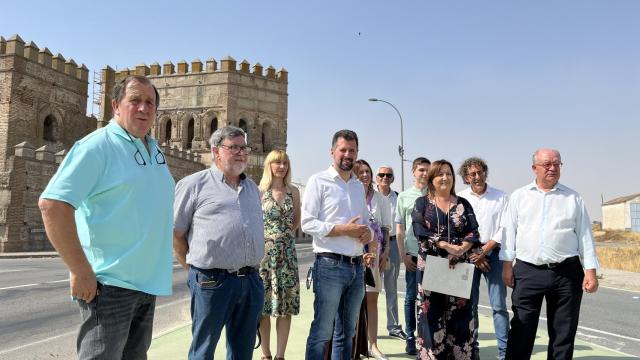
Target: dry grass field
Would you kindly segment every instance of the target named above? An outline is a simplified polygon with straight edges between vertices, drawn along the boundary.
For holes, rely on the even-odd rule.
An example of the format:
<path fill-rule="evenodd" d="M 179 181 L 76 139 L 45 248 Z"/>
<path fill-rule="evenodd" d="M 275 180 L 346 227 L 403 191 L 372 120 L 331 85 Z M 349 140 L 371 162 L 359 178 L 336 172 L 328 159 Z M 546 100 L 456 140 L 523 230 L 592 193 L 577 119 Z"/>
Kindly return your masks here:
<path fill-rule="evenodd" d="M 596 240 L 596 250 L 600 264 L 604 268 L 608 268 L 636 272 L 640 272 L 640 233 L 617 231 L 594 231 L 594 235 Z"/>

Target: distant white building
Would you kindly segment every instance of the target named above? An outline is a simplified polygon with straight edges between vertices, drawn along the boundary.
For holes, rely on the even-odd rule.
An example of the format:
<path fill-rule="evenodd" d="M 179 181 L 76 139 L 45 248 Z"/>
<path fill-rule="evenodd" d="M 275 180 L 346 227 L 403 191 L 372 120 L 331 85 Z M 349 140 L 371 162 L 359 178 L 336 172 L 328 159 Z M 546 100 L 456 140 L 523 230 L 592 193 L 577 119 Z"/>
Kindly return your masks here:
<path fill-rule="evenodd" d="M 640 193 L 616 198 L 608 201 L 602 204 L 602 224 L 603 230 L 622 230 L 640 232 Z"/>

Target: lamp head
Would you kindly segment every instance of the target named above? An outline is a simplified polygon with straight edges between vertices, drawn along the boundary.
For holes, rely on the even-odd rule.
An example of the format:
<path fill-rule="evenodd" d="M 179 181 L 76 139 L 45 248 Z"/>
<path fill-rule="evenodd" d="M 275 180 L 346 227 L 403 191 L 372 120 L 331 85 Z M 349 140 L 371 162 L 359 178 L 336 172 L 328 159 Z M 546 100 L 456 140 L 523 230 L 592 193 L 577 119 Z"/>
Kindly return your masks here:
<path fill-rule="evenodd" d="M 369 98 L 368 101 L 373 101 L 371 102 L 380 101 L 376 98 Z"/>

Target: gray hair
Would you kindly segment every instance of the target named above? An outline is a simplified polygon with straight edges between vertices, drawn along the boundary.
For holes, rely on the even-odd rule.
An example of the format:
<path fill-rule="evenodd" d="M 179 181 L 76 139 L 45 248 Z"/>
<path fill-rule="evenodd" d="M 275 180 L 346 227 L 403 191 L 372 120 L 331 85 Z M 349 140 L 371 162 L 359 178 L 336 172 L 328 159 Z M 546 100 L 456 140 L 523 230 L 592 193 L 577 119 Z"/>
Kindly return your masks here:
<path fill-rule="evenodd" d="M 212 149 L 214 147 L 219 147 L 223 142 L 226 139 L 234 138 L 240 136 L 246 139 L 246 135 L 245 131 L 238 127 L 229 125 L 218 129 L 210 136 L 209 142 Z"/>
<path fill-rule="evenodd" d="M 561 155 L 559 151 L 555 149 L 547 148 L 540 148 L 535 151 L 532 156 L 532 165 L 536 165 L 538 153 L 544 150 L 549 150 L 557 154 L 561 161 Z"/>
<path fill-rule="evenodd" d="M 377 170 L 379 173 L 381 169 L 389 169 L 393 175 L 394 171 L 393 168 L 390 166 L 385 165 L 383 166 L 379 166 Z"/>

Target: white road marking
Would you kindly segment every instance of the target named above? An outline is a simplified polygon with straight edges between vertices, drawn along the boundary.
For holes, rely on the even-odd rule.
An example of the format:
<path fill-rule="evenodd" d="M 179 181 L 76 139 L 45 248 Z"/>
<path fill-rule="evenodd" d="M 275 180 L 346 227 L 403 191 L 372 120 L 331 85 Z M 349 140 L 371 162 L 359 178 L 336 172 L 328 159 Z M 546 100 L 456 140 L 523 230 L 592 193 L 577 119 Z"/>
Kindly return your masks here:
<path fill-rule="evenodd" d="M 34 283 L 18 285 L 0 288 L 0 290 L 6 290 L 22 288 L 28 287 L 39 286 L 48 284 L 52 284 L 64 282 L 68 282 L 70 279 L 68 278 L 66 279 L 58 280 L 46 282 L 38 283 Z M 176 269 L 181 268 L 181 265 L 177 264 L 179 265 L 173 265 L 173 268 Z M 14 270 L 17 271 L 19 270 Z"/>
<path fill-rule="evenodd" d="M 589 331 L 618 338 L 638 342 L 640 342 L 640 338 L 636 338 L 609 332 L 592 328 L 579 325 L 578 328 L 580 329 Z M 478 307 L 489 309 L 493 309 L 489 306 L 479 304 Z M 398 294 L 402 294 L 403 296 L 407 293 L 398 290 Z M 543 317 L 540 317 L 540 320 L 547 321 L 547 318 Z M 513 316 L 512 310 L 508 310 L 509 314 Z M 614 349 L 610 349 L 605 347 L 602 348 L 608 349 L 614 351 L 619 351 Z"/>
<path fill-rule="evenodd" d="M 9 349 L 0 351 L 0 355 L 8 354 L 9 353 L 27 348 L 36 345 L 48 342 L 59 338 L 77 334 L 77 330 L 72 331 L 68 332 L 62 334 L 50 337 L 19 346 Z M 184 298 L 182 299 L 176 300 L 160 305 L 156 305 L 156 310 L 162 309 L 169 306 L 174 305 L 185 302 L 190 301 L 190 298 Z M 171 331 L 167 331 L 153 337 L 156 338 Z M 172 331 L 176 329 L 185 326 L 184 324 L 170 330 Z"/>
<path fill-rule="evenodd" d="M 26 284 L 0 288 L 0 290 L 5 290 L 21 288 L 27 287 L 38 286 L 49 284 L 59 283 L 64 282 L 68 282 L 69 278 L 60 280 L 53 281 L 40 283 L 36 283 Z"/>
<path fill-rule="evenodd" d="M 10 269 L 8 270 L 0 270 L 0 273 L 7 273 L 23 271 L 28 271 L 24 269 Z"/>
<path fill-rule="evenodd" d="M 77 329 L 69 332 L 54 336 L 50 337 L 30 343 L 22 345 L 9 349 L 1 351 L 0 350 L 0 355 L 3 355 L 29 347 L 43 343 L 63 337 L 73 335 L 77 333 Z"/>

